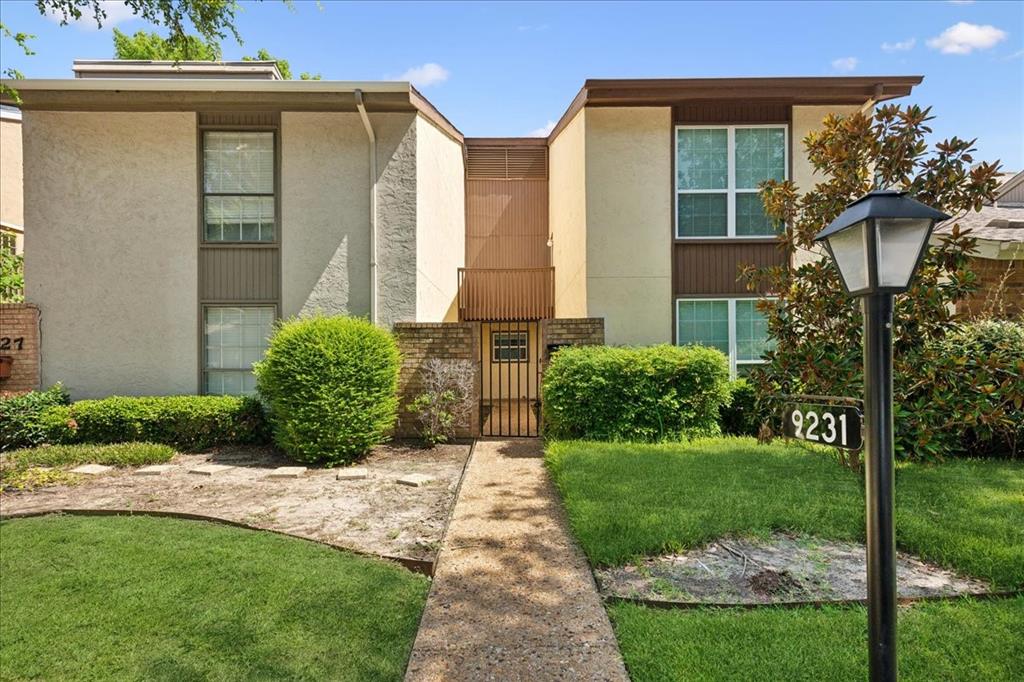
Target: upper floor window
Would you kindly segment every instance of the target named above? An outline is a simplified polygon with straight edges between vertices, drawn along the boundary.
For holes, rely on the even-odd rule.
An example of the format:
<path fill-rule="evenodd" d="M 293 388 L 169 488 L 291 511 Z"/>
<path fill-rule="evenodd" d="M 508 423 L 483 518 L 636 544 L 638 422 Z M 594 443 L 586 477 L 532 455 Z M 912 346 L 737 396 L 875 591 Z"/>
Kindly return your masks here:
<path fill-rule="evenodd" d="M 208 131 L 203 133 L 204 240 L 210 242 L 273 242 L 275 238 L 275 185 L 274 132 L 252 132 Z"/>
<path fill-rule="evenodd" d="M 695 127 L 678 126 L 676 130 L 676 183 L 677 197 L 676 238 L 755 237 L 776 235 L 776 229 L 765 214 L 758 192 L 758 184 L 769 179 L 786 180 L 788 167 L 786 126 L 729 126 Z"/>

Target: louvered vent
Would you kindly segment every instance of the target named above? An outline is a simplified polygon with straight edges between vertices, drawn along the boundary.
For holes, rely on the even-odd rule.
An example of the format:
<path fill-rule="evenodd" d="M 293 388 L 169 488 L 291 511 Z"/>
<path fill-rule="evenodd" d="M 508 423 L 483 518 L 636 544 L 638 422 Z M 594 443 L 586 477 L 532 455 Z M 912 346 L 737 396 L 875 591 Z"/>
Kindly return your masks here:
<path fill-rule="evenodd" d="M 222 126 L 226 127 L 241 126 L 261 126 L 272 127 L 280 124 L 280 115 L 276 112 L 199 112 L 199 125 L 208 126 Z"/>
<path fill-rule="evenodd" d="M 467 151 L 467 179 L 547 179 L 547 146 L 468 146 Z"/>

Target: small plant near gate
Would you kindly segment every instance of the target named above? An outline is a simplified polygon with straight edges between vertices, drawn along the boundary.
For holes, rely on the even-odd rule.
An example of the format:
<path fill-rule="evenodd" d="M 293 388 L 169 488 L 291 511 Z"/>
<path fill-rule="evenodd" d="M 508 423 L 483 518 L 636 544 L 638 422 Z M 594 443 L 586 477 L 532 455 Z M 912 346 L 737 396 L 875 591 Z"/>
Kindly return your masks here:
<path fill-rule="evenodd" d="M 468 426 L 474 400 L 473 390 L 476 379 L 475 368 L 471 361 L 432 359 L 425 362 L 422 369 L 424 392 L 409 404 L 409 409 L 418 415 L 421 436 L 430 447 L 447 442 L 454 437 L 457 427 Z"/>
<path fill-rule="evenodd" d="M 255 366 L 259 392 L 269 404 L 269 416 L 276 444 L 292 458 L 301 462 L 335 465 L 348 463 L 366 455 L 371 447 L 389 435 L 397 416 L 397 385 L 400 357 L 396 341 L 389 332 L 359 318 L 319 316 L 289 320 L 278 324 L 265 358 Z"/>

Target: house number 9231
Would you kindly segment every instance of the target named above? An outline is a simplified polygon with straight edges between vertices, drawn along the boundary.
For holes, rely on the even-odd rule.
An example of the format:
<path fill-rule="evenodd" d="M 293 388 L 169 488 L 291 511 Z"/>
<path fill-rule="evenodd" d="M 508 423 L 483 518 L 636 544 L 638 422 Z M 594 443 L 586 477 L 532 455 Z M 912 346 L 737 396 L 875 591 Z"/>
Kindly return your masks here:
<path fill-rule="evenodd" d="M 862 446 L 862 419 L 860 411 L 855 407 L 847 406 L 805 403 L 788 404 L 784 413 L 783 430 L 786 436 L 849 450 L 859 450 Z"/>

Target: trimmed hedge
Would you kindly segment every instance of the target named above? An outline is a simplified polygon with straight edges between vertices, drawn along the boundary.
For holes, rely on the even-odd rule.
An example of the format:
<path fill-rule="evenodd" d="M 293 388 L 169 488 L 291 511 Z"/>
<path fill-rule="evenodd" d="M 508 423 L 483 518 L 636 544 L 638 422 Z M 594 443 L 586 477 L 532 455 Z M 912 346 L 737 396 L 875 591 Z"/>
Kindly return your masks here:
<path fill-rule="evenodd" d="M 174 448 L 166 445 L 141 442 L 122 443 L 97 445 L 93 444 L 57 445 L 16 450 L 7 454 L 8 460 L 18 467 L 50 467 L 73 466 L 92 463 L 123 468 L 165 463 L 171 460 L 175 453 Z"/>
<path fill-rule="evenodd" d="M 269 432 L 261 405 L 256 399 L 231 396 L 196 396 L 117 397 L 78 401 L 71 405 L 51 408 L 43 414 L 48 443 L 113 443 L 140 441 L 169 445 L 184 451 L 194 451 L 221 445 L 256 444 L 269 442 Z"/>
<path fill-rule="evenodd" d="M 269 416 L 276 444 L 291 457 L 302 462 L 332 465 L 351 462 L 365 455 L 373 445 L 384 440 L 394 426 L 398 409 L 397 387 L 400 359 L 397 343 L 389 332 L 361 319 L 342 316 L 319 316 L 289 320 L 278 325 L 264 359 L 255 366 L 259 390 L 270 406 Z"/>
<path fill-rule="evenodd" d="M 650 442 L 719 434 L 719 410 L 730 398 L 728 361 L 720 351 L 708 347 L 661 345 L 637 348 L 600 346 L 567 347 L 555 352 L 543 380 L 544 433 L 547 437 L 560 439 L 621 440 Z"/>
<path fill-rule="evenodd" d="M 47 438 L 44 414 L 51 408 L 69 404 L 68 394 L 59 383 L 44 391 L 35 391 L 16 396 L 0 398 L 0 451 L 31 447 L 45 443 Z"/>

